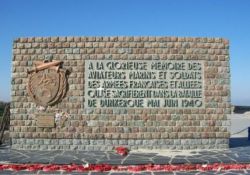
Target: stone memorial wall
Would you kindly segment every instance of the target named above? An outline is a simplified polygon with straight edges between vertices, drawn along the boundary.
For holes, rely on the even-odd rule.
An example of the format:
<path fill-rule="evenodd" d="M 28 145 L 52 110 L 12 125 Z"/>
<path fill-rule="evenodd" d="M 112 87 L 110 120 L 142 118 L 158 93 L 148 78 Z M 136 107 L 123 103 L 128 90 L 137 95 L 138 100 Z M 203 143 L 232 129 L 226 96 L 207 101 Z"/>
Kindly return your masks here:
<path fill-rule="evenodd" d="M 12 82 L 11 127 L 12 148 L 19 149 L 66 149 L 93 150 L 111 150 L 117 146 L 125 146 L 131 149 L 191 149 L 224 148 L 228 148 L 230 122 L 227 116 L 231 112 L 230 93 L 229 41 L 225 39 L 218 38 L 151 37 L 35 37 L 31 38 L 18 38 L 13 43 Z"/>

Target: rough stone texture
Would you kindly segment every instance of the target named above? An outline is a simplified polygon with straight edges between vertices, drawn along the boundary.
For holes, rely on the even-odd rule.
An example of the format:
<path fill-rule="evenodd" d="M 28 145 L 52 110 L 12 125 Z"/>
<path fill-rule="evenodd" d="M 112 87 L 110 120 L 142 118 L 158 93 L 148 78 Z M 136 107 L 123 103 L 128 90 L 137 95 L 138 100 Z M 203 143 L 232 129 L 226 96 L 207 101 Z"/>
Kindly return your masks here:
<path fill-rule="evenodd" d="M 230 122 L 227 116 L 231 112 L 230 95 L 229 41 L 221 38 L 191 38 L 169 37 L 120 37 L 43 37 L 21 38 L 16 39 L 13 45 L 12 78 L 12 95 L 10 133 L 12 140 L 12 147 L 16 149 L 77 149 L 98 150 L 111 149 L 116 146 L 121 145 L 127 146 L 133 149 L 142 148 L 165 148 L 180 149 L 203 148 L 228 148 L 228 143 Z M 198 60 L 204 61 L 204 89 L 205 101 L 204 108 L 200 109 L 152 109 L 107 109 L 103 108 L 87 109 L 84 108 L 84 69 L 85 60 L 100 60 L 98 59 L 119 60 Z M 56 60 L 60 60 L 64 62 L 63 67 L 71 72 L 68 77 L 69 88 L 65 98 L 55 106 L 49 107 L 44 111 L 41 107 L 35 105 L 31 100 L 26 91 L 28 78 L 26 70 L 31 69 L 33 65 L 33 61 L 41 61 L 49 58 Z M 54 114 L 63 112 L 69 116 L 68 120 L 62 125 L 58 124 L 55 128 L 40 128 L 36 126 L 36 114 L 45 112 Z"/>

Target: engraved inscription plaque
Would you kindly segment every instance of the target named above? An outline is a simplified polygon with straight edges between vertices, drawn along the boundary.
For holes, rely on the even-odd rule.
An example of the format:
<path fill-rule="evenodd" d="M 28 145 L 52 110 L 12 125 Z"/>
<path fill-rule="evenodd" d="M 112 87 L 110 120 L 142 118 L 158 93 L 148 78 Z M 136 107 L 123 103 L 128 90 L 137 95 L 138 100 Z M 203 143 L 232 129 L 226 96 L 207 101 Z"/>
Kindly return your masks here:
<path fill-rule="evenodd" d="M 55 123 L 54 116 L 53 114 L 37 114 L 36 117 L 36 125 L 39 127 L 51 128 L 55 127 Z"/>
<path fill-rule="evenodd" d="M 193 61 L 181 60 L 179 61 L 171 60 L 97 60 L 85 60 L 85 107 L 90 108 L 94 107 L 113 108 L 200 108 L 204 107 L 204 68 L 203 61 Z"/>

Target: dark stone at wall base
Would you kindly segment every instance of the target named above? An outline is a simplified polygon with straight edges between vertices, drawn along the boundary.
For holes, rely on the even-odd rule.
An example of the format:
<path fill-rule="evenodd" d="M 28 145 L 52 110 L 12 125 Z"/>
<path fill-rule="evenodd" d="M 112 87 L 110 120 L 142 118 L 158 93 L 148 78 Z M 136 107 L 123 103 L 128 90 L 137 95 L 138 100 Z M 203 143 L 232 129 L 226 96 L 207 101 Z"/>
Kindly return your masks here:
<path fill-rule="evenodd" d="M 104 145 L 71 145 L 70 143 L 77 142 L 75 138 L 73 142 L 72 139 L 64 139 L 64 143 L 68 143 L 69 144 L 62 144 L 54 145 L 50 144 L 49 146 L 44 144 L 44 141 L 48 143 L 51 141 L 49 140 L 56 140 L 54 139 L 11 139 L 14 140 L 12 146 L 13 149 L 26 150 L 70 150 L 71 146 L 74 146 L 74 150 L 83 150 L 83 149 L 87 151 L 112 151 L 112 150 L 121 145 L 116 145 L 117 142 L 122 140 L 113 140 L 114 144 L 111 144 L 105 145 L 105 140 L 101 140 L 99 141 L 103 141 Z M 206 149 L 227 149 L 229 144 L 225 144 L 229 141 L 226 139 L 190 139 L 190 142 L 196 143 L 200 143 L 200 141 L 205 141 L 208 143 L 210 142 L 211 144 L 204 145 L 196 144 L 198 145 L 193 144 L 191 149 L 197 149 L 201 148 Z M 139 146 L 129 145 L 122 145 L 124 146 L 131 150 L 136 150 L 141 148 L 146 149 L 173 149 L 173 145 L 166 145 L 168 144 L 162 145 L 164 144 L 160 145 L 156 144 L 159 142 L 155 142 L 152 140 L 148 140 L 148 142 L 151 142 L 155 144 L 149 144 Z M 174 147 L 176 148 L 181 149 L 190 149 L 189 145 L 178 145 Z M 40 143 L 35 145 L 33 144 L 22 144 L 25 143 L 30 143 L 36 142 Z M 160 142 L 168 142 L 168 140 L 161 139 Z M 217 141 L 224 144 L 212 144 Z M 83 140 L 79 139 L 79 142 Z M 95 142 L 93 143 L 97 143 L 99 142 Z M 90 140 L 89 143 L 91 142 Z"/>

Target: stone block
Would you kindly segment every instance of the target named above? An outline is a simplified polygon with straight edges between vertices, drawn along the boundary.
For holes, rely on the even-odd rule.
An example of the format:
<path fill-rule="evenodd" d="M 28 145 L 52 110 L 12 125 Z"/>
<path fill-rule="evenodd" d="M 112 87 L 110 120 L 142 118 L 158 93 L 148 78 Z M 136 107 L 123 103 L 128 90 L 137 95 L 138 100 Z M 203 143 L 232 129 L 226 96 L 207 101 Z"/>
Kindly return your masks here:
<path fill-rule="evenodd" d="M 131 149 L 146 148 L 174 149 L 211 148 L 223 148 L 228 147 L 228 128 L 230 124 L 226 115 L 231 113 L 230 96 L 230 89 L 229 44 L 228 40 L 220 38 L 214 38 L 164 37 L 133 37 L 115 36 L 113 37 L 36 37 L 15 39 L 13 46 L 12 79 L 12 98 L 13 104 L 11 111 L 11 121 L 13 125 L 11 132 L 13 139 L 13 148 L 24 149 L 75 149 L 104 150 L 112 149 L 114 145 L 128 145 Z M 100 63 L 104 60 L 112 61 L 116 60 L 120 63 L 137 60 L 154 62 L 170 60 L 174 62 L 202 62 L 203 80 L 205 82 L 203 92 L 205 97 L 201 108 L 145 108 L 107 108 L 103 107 L 87 108 L 86 100 L 87 84 L 87 60 L 94 61 Z M 65 97 L 59 104 L 49 107 L 44 111 L 38 111 L 36 106 L 28 95 L 26 90 L 29 77 L 25 71 L 35 66 L 34 61 L 43 61 L 43 59 L 64 61 L 62 67 L 68 69 L 68 90 Z M 31 116 L 38 112 L 46 112 L 57 113 L 58 111 L 68 113 L 71 117 L 65 122 L 63 126 L 50 129 L 36 127 L 35 119 Z M 140 77 L 134 82 L 141 82 Z M 129 87 L 119 89 L 126 91 Z M 146 79 L 144 80 L 153 81 L 157 79 Z M 142 90 L 145 88 L 137 88 L 136 90 Z M 97 72 L 103 71 L 100 67 Z M 102 81 L 108 81 L 101 77 Z M 106 87 L 106 92 L 110 89 Z"/>

